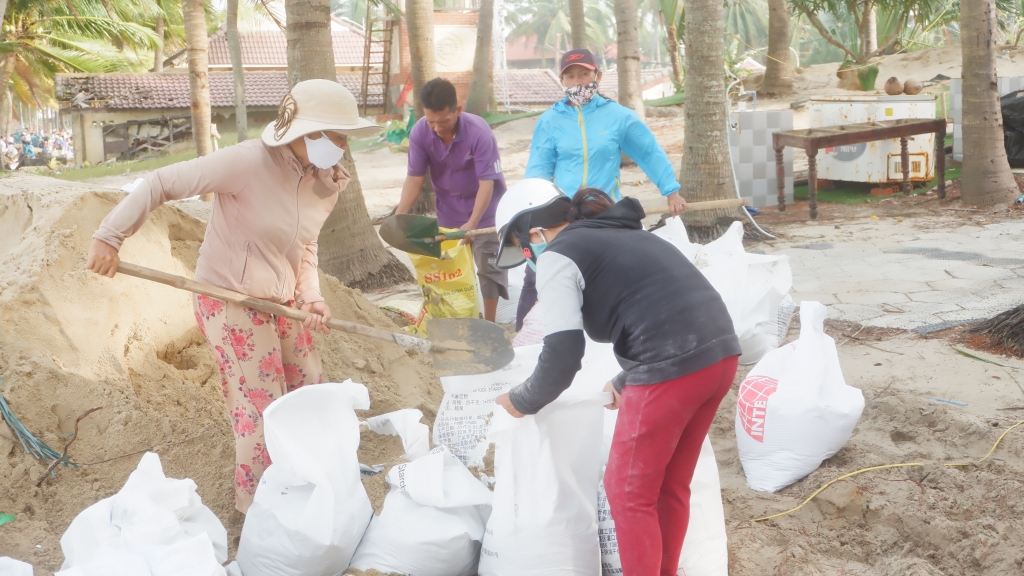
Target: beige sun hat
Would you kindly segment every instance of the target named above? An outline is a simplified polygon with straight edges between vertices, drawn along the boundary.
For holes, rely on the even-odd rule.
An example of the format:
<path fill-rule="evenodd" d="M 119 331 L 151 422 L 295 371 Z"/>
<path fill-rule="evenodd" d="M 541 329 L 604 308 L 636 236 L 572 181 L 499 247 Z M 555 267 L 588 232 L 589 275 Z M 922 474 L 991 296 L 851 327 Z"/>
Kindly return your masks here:
<path fill-rule="evenodd" d="M 262 139 L 268 146 L 278 146 L 286 144 L 306 135 L 323 131 L 332 131 L 356 137 L 368 136 L 380 131 L 382 127 L 359 116 L 356 100 L 352 93 L 339 83 L 322 79 L 313 79 L 297 83 L 283 100 L 279 110 L 279 119 L 267 125 L 262 134 Z"/>

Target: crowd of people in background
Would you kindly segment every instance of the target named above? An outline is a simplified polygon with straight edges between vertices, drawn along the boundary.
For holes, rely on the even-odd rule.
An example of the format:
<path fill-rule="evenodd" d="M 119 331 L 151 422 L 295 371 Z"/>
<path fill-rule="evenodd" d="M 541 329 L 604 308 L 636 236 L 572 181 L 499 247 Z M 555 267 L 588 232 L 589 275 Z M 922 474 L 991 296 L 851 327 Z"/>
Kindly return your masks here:
<path fill-rule="evenodd" d="M 31 131 L 23 127 L 7 138 L 0 138 L 0 157 L 2 157 L 2 170 L 15 170 L 21 165 L 40 165 L 47 164 L 52 161 L 63 162 L 73 162 L 74 158 L 73 137 L 68 131 L 52 129 L 48 132 L 44 130 Z"/>

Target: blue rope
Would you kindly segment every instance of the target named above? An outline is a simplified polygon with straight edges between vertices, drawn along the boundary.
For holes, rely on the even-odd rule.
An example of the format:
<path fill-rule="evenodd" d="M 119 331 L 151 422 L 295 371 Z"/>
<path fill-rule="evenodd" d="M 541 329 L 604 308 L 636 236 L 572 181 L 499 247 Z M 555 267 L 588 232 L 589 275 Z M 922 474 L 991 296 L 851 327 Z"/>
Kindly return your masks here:
<path fill-rule="evenodd" d="M 30 454 L 35 458 L 51 462 L 59 459 L 61 454 L 35 436 L 15 417 L 4 397 L 0 394 L 0 415 L 12 430 L 26 452 Z M 77 468 L 77 464 L 70 462 L 70 455 L 60 463 L 65 467 L 70 465 Z M 0 385 L 4 381 L 0 379 Z"/>

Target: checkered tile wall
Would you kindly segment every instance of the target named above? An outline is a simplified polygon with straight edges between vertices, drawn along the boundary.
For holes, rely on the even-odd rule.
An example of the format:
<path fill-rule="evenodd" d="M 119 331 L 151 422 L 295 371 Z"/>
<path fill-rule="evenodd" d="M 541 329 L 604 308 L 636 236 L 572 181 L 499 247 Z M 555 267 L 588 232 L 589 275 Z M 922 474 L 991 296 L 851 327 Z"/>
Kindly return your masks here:
<path fill-rule="evenodd" d="M 962 79 L 955 78 L 950 80 L 950 114 L 953 124 L 953 158 L 958 161 L 963 161 L 962 124 Z M 998 89 L 1000 97 L 1013 92 L 1024 89 L 1024 78 L 998 78 Z"/>
<path fill-rule="evenodd" d="M 776 131 L 793 129 L 793 112 L 789 110 L 773 110 L 769 111 L 750 111 L 738 112 L 733 118 L 738 120 L 737 129 L 729 129 L 729 142 L 741 197 L 752 197 L 752 205 L 757 208 L 777 205 L 777 183 L 775 169 L 775 157 L 772 145 L 772 134 Z M 786 148 L 784 153 L 785 171 L 785 194 L 787 203 L 793 203 L 793 148 Z"/>

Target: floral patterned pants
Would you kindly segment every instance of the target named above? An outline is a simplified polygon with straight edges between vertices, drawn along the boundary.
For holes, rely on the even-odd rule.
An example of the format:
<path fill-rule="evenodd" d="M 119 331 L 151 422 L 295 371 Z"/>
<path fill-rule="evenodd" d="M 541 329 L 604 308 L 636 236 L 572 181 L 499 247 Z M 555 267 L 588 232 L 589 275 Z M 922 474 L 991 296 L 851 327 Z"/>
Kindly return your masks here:
<path fill-rule="evenodd" d="M 319 355 L 313 344 L 312 333 L 299 322 L 197 294 L 193 300 L 196 321 L 200 330 L 217 355 L 222 391 L 235 436 L 236 457 L 235 476 L 235 500 L 237 509 L 245 513 L 251 505 L 258 481 L 271 461 L 265 445 L 262 413 L 273 400 L 304 385 L 322 383 L 322 369 Z"/>

